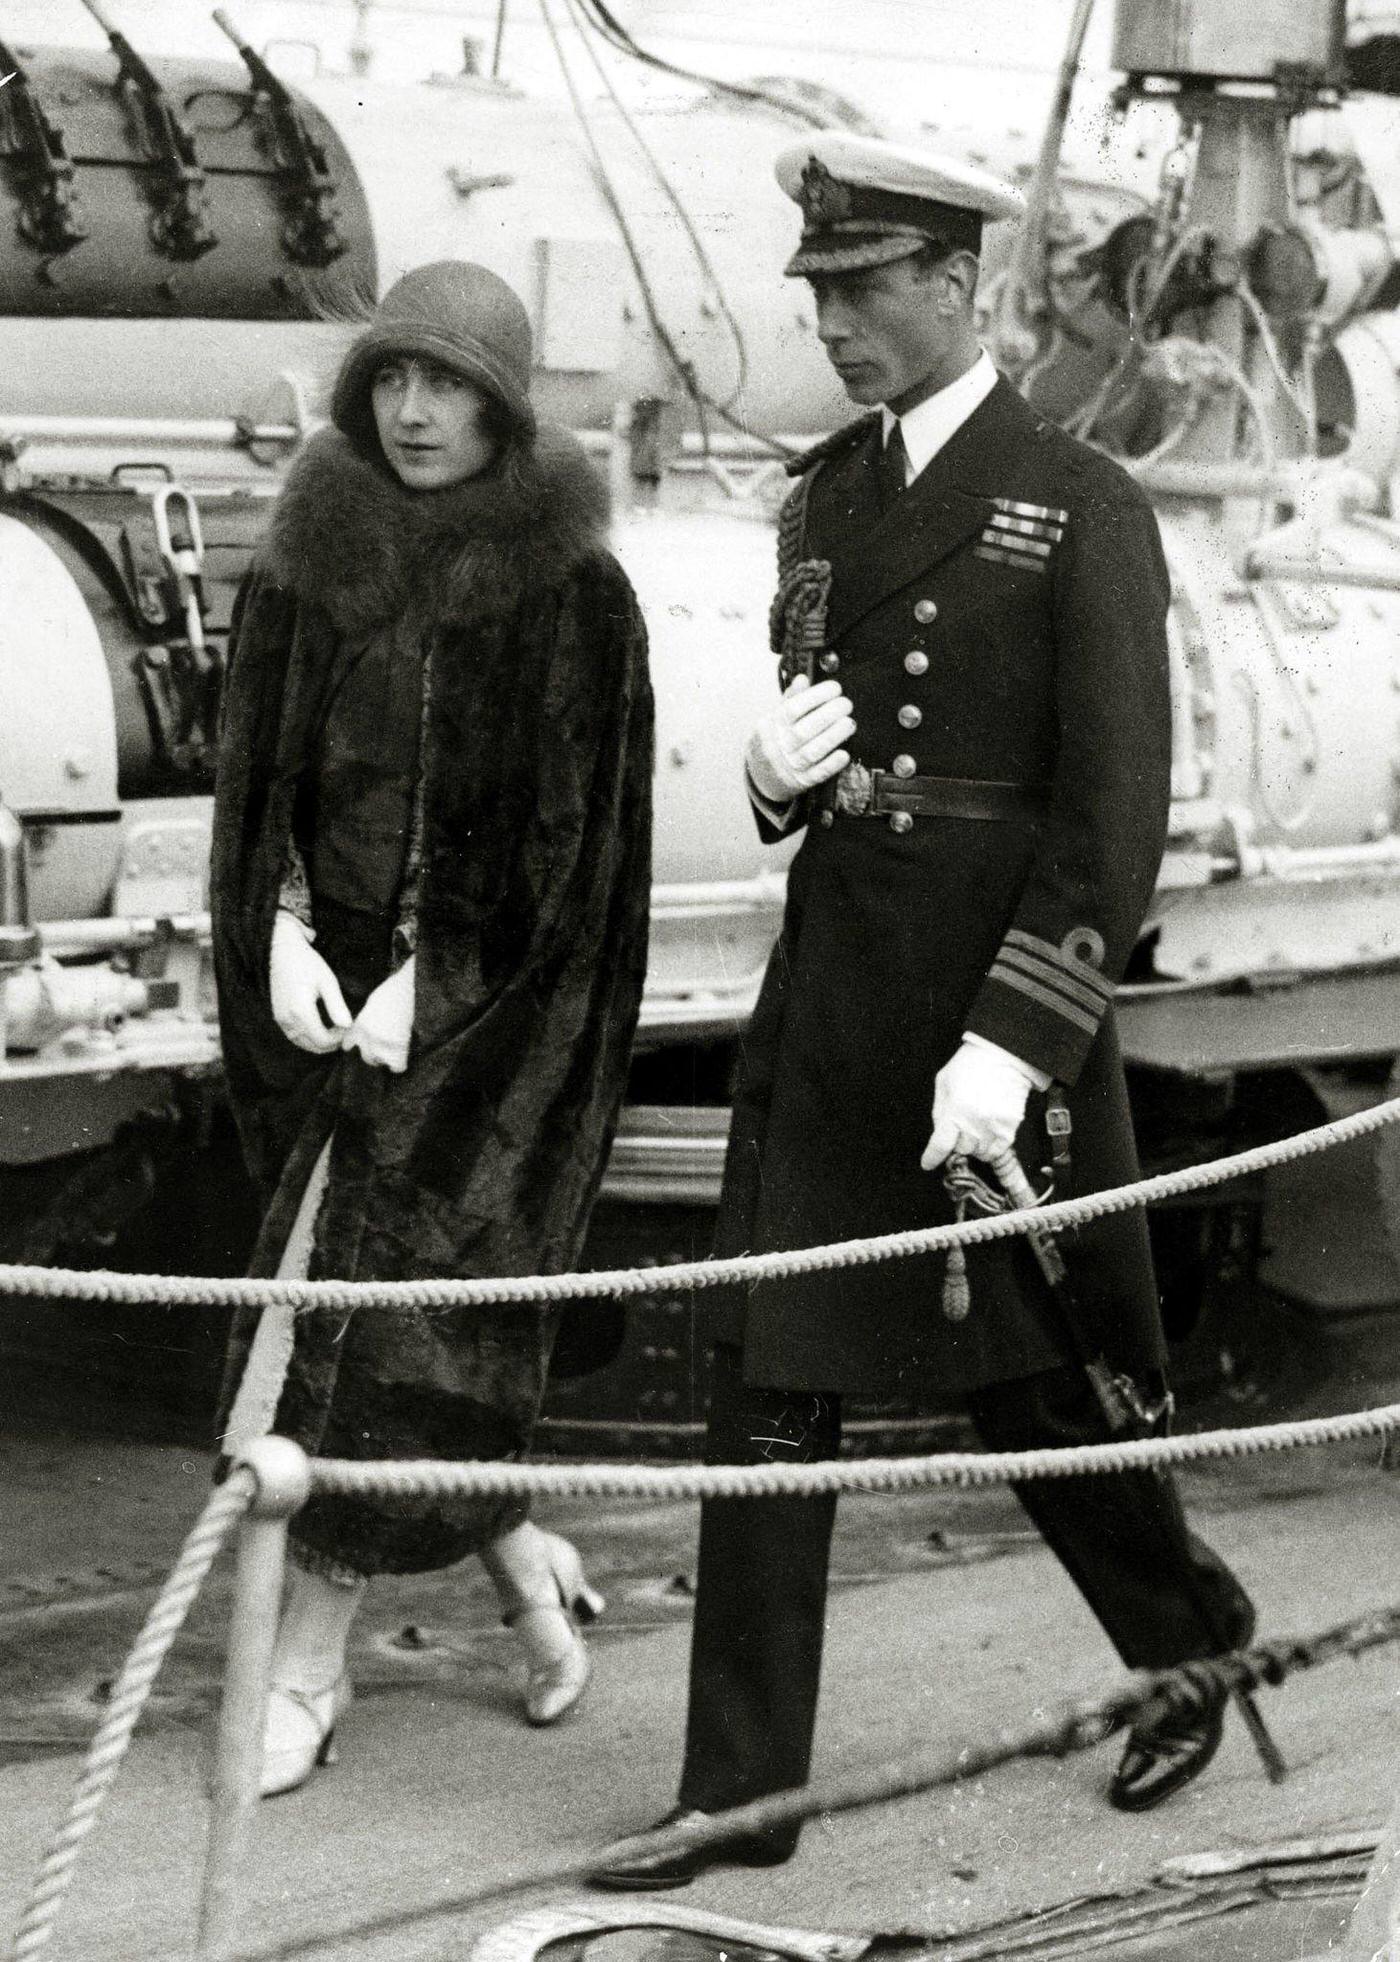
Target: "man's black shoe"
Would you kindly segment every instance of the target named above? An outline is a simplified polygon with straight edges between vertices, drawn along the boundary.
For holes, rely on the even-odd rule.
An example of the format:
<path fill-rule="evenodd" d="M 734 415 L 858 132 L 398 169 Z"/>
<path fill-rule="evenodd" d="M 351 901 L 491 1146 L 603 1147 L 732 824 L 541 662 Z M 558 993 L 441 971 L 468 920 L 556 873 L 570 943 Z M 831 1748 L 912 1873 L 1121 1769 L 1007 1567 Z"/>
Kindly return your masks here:
<path fill-rule="evenodd" d="M 1171 1712 L 1150 1724 L 1140 1723 L 1132 1728 L 1120 1763 L 1109 1787 L 1109 1802 L 1117 1809 L 1128 1812 L 1147 1811 L 1175 1794 L 1203 1771 L 1218 1750 L 1223 1731 L 1226 1702 L 1223 1696 L 1195 1712 Z"/>
<path fill-rule="evenodd" d="M 801 1827 L 788 1827 L 693 1848 L 649 1861 L 640 1859 L 597 1869 L 589 1877 L 590 1885 L 606 1891 L 659 1891 L 687 1885 L 704 1872 L 717 1866 L 769 1867 L 785 1863 L 796 1849 Z M 655 1831 L 710 1817 L 702 1811 L 677 1807 L 648 1829 Z"/>

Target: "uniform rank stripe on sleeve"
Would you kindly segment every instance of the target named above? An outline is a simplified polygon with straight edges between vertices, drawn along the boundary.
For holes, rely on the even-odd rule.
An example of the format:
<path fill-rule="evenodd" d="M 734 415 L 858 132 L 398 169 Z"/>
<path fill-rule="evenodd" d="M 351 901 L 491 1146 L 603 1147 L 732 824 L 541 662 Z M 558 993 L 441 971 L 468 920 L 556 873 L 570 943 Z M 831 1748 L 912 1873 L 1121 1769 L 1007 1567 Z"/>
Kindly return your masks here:
<path fill-rule="evenodd" d="M 997 498 L 992 501 L 998 510 L 1017 517 L 1042 520 L 1061 525 L 1068 524 L 1069 513 L 1065 510 L 1049 507 L 1044 507 L 1005 498 Z"/>
<path fill-rule="evenodd" d="M 1047 569 L 1047 561 L 1028 555 L 1022 555 L 996 548 L 984 542 L 973 547 L 973 555 L 986 561 L 1008 566 L 1043 576 Z M 995 534 L 984 534 L 984 539 Z"/>
<path fill-rule="evenodd" d="M 994 512 L 989 522 L 995 528 L 1024 537 L 1044 539 L 1056 544 L 1065 536 L 1063 527 L 1040 522 L 1012 517 L 1000 512 Z"/>
<path fill-rule="evenodd" d="M 1020 928 L 1012 927 L 1006 934 L 1005 943 L 1037 956 L 1100 993 L 1105 1001 L 1110 1000 L 1114 992 L 1114 984 L 1095 967 L 1088 962 L 1066 954 L 1062 947 Z"/>
<path fill-rule="evenodd" d="M 1058 990 L 1094 1014 L 1101 1014 L 1106 1004 L 1105 999 L 1059 965 L 1053 965 L 1019 948 L 1003 944 L 997 958 L 999 962 L 1008 964 Z"/>
<path fill-rule="evenodd" d="M 989 978 L 1019 991 L 1062 1017 L 1090 1035 L 1097 1035 L 1100 1019 L 1087 1013 L 1039 982 L 1008 967 L 999 959 L 992 967 Z"/>

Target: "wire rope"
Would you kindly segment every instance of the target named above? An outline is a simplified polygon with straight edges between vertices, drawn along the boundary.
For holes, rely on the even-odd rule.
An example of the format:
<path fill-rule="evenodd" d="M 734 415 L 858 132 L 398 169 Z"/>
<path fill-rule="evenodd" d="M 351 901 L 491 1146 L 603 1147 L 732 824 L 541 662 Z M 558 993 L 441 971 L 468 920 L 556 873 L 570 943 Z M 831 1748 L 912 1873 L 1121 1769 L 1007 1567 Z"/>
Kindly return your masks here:
<path fill-rule="evenodd" d="M 750 103 L 759 104 L 818 129 L 829 128 L 829 119 L 817 111 L 775 95 L 757 85 L 733 83 L 670 61 L 641 46 L 614 16 L 604 0 L 579 0 L 599 31 L 616 50 L 641 64 L 666 74 Z"/>
<path fill-rule="evenodd" d="M 725 403 L 716 405 L 721 411 L 729 408 L 745 394 L 748 377 L 748 352 L 744 334 L 715 265 L 682 197 L 628 108 L 594 46 L 584 0 L 565 0 L 566 9 L 573 15 L 584 50 L 626 129 L 633 139 L 678 218 L 734 342 L 737 364 L 736 387 Z"/>
<path fill-rule="evenodd" d="M 773 453 L 784 457 L 792 453 L 787 446 L 754 432 L 709 397 L 695 371 L 694 365 L 681 351 L 662 314 L 640 246 L 597 139 L 590 116 L 567 57 L 549 1 L 539 0 L 539 8 L 572 106 L 591 157 L 600 193 L 613 217 L 635 277 L 649 324 L 658 342 L 698 413 L 703 441 L 708 451 L 708 437 L 704 416 L 708 409 Z"/>

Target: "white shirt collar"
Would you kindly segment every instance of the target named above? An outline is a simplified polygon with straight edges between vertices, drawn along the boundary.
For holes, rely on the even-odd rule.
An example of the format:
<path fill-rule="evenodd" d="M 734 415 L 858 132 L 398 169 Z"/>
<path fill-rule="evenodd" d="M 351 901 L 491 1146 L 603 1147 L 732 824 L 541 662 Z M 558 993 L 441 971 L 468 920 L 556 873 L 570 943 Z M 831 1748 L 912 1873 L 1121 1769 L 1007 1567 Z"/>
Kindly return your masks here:
<path fill-rule="evenodd" d="M 909 463 L 909 480 L 918 475 L 989 395 L 998 381 L 997 371 L 984 348 L 971 368 L 963 375 L 901 416 L 882 405 L 882 436 L 887 443 L 896 421 L 900 426 Z"/>

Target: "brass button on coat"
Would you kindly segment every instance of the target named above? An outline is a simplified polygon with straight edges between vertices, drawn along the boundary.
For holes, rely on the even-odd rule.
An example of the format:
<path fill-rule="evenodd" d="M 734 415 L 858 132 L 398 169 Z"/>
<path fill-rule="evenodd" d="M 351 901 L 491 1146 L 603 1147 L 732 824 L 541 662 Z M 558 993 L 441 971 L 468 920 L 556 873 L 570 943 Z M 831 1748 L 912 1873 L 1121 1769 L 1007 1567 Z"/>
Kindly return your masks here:
<path fill-rule="evenodd" d="M 893 759 L 892 768 L 893 772 L 897 777 L 904 778 L 912 777 L 916 771 L 916 761 L 911 755 L 901 753 Z"/>
<path fill-rule="evenodd" d="M 898 711 L 898 722 L 905 730 L 912 730 L 917 728 L 921 725 L 923 718 L 922 711 L 914 705 L 903 705 Z"/>
<path fill-rule="evenodd" d="M 912 676 L 919 677 L 927 673 L 929 666 L 929 660 L 927 654 L 917 649 L 909 652 L 904 658 L 903 666 L 906 672 Z"/>
<path fill-rule="evenodd" d="M 913 609 L 916 620 L 922 624 L 927 624 L 933 621 L 937 616 L 938 608 L 936 602 L 928 598 L 920 598 L 915 604 Z"/>
<path fill-rule="evenodd" d="M 890 829 L 898 835 L 904 835 L 913 829 L 914 819 L 912 814 L 906 811 L 897 811 L 889 817 Z"/>
<path fill-rule="evenodd" d="M 818 667 L 824 674 L 834 674 L 840 667 L 840 657 L 836 653 L 828 651 L 821 654 L 818 660 Z"/>

